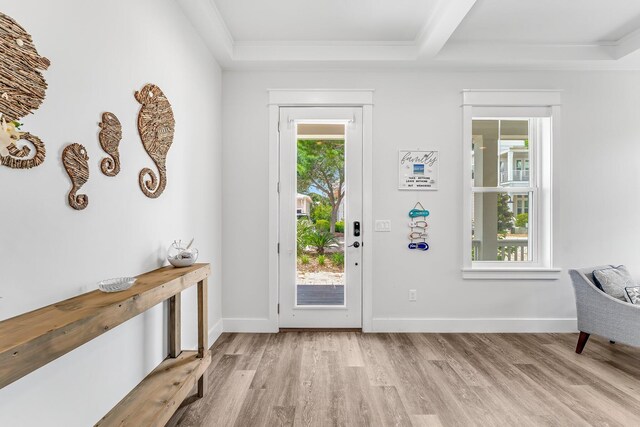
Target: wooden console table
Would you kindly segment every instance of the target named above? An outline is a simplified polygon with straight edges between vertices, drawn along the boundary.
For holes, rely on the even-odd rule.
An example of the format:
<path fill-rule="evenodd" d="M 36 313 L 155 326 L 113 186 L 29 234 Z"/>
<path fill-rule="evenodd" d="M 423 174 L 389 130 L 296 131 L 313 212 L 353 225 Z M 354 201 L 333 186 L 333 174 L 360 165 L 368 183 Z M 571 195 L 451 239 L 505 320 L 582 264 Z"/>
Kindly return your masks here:
<path fill-rule="evenodd" d="M 97 290 L 14 317 L 0 322 L 0 389 L 165 300 L 169 300 L 169 356 L 107 414 L 95 425 L 100 426 L 164 426 L 198 382 L 198 397 L 202 397 L 206 389 L 206 378 L 204 374 L 212 359 L 208 350 L 207 289 L 207 279 L 210 274 L 210 264 L 196 264 L 185 268 L 165 267 L 137 276 L 137 281 L 129 290 L 115 293 L 104 293 Z M 197 283 L 198 305 L 198 351 L 181 351 L 181 291 Z"/>

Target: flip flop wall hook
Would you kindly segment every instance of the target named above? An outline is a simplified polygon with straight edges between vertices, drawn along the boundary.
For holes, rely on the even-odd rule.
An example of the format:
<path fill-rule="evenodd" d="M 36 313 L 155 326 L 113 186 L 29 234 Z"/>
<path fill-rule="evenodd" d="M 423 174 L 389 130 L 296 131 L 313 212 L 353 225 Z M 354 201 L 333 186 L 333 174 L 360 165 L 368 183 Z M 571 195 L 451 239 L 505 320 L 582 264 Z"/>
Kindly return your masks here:
<path fill-rule="evenodd" d="M 426 233 L 422 231 L 413 231 L 409 234 L 409 238 L 410 240 L 425 239 L 428 237 L 427 233 Z"/>
<path fill-rule="evenodd" d="M 427 224 L 426 218 L 431 213 L 418 201 L 410 211 L 409 210 L 408 216 L 413 219 L 409 223 L 409 227 L 412 229 L 408 236 L 410 242 L 408 246 L 409 249 L 414 250 L 427 251 L 429 248 L 429 244 L 425 241 L 428 236 L 426 232 Z"/>
<path fill-rule="evenodd" d="M 409 250 L 410 249 L 415 250 L 427 251 L 429 249 L 429 245 L 425 242 L 413 242 L 408 245 Z"/>
<path fill-rule="evenodd" d="M 428 223 L 424 220 L 416 220 L 418 221 L 413 221 L 409 222 L 409 227 L 414 228 L 426 228 L 428 227 Z"/>
<path fill-rule="evenodd" d="M 414 208 L 409 212 L 409 216 L 412 218 L 421 217 L 421 216 L 426 217 L 430 215 L 429 211 L 425 209 L 423 205 L 419 202 L 417 202 L 414 206 Z"/>

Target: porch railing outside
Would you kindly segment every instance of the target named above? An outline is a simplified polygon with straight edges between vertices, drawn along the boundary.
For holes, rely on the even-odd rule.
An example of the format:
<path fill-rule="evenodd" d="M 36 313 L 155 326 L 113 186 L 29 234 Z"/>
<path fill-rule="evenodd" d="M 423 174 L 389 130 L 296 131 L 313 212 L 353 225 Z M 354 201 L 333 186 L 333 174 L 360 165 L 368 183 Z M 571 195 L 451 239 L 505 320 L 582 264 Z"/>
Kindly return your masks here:
<path fill-rule="evenodd" d="M 497 248 L 496 261 L 529 261 L 528 246 L 528 240 L 524 239 L 502 239 L 497 241 Z M 482 243 L 480 240 L 472 240 L 472 261 L 479 261 L 480 254 Z M 491 261 L 486 259 L 483 261 Z"/>
<path fill-rule="evenodd" d="M 506 182 L 521 181 L 528 182 L 530 174 L 529 170 L 512 170 L 512 180 L 507 179 L 509 174 L 508 171 L 504 171 L 500 172 L 500 182 Z"/>

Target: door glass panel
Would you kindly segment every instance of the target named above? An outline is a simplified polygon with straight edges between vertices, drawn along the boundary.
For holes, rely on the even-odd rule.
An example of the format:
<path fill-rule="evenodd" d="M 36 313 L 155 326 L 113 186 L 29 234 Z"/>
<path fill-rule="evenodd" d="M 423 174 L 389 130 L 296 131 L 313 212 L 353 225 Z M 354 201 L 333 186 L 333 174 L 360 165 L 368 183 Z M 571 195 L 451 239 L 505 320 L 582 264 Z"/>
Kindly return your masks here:
<path fill-rule="evenodd" d="M 297 124 L 297 192 L 296 197 L 297 219 L 296 306 L 345 306 L 345 300 L 345 172 L 345 129 L 343 124 Z"/>
<path fill-rule="evenodd" d="M 529 214 L 529 207 L 530 193 L 484 192 L 486 193 L 474 193 L 473 208 L 472 239 L 472 261 L 530 261 L 530 246 L 529 231 L 530 227 Z"/>

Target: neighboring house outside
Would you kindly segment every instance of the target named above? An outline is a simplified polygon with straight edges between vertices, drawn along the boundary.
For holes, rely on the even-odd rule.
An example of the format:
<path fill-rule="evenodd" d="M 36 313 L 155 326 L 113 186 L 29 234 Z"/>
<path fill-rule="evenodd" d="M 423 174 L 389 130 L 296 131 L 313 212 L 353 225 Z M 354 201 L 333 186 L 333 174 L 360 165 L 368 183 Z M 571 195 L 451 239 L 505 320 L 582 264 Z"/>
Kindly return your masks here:
<path fill-rule="evenodd" d="M 529 151 L 524 141 L 501 141 L 502 148 L 499 155 L 499 185 L 503 187 L 529 187 L 529 182 L 530 171 L 529 164 Z M 510 207 L 513 212 L 516 216 L 522 213 L 528 213 L 529 207 L 528 198 L 520 195 L 512 195 L 513 203 Z M 505 143 L 511 143 L 506 146 Z"/>
<path fill-rule="evenodd" d="M 296 197 L 296 209 L 297 217 L 309 217 L 311 213 L 312 201 L 310 196 L 298 193 Z"/>

